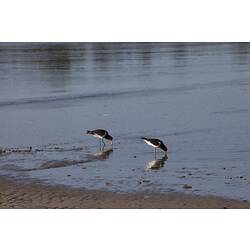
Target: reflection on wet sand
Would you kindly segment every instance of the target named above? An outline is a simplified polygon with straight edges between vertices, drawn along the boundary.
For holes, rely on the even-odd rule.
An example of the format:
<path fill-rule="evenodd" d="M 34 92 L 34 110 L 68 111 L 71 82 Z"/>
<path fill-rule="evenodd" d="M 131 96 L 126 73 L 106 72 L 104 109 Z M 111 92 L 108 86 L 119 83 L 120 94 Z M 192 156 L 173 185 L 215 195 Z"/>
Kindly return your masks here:
<path fill-rule="evenodd" d="M 104 160 L 108 159 L 110 155 L 113 151 L 113 149 L 114 148 L 110 147 L 106 149 L 104 148 L 106 147 L 103 147 L 97 151 L 94 155 L 96 159 L 100 160 Z"/>
<path fill-rule="evenodd" d="M 165 155 L 160 159 L 156 159 L 156 158 L 153 160 L 148 162 L 146 166 L 146 169 L 149 170 L 157 170 L 163 167 L 164 167 L 165 161 L 167 161 L 168 157 L 169 156 Z"/>

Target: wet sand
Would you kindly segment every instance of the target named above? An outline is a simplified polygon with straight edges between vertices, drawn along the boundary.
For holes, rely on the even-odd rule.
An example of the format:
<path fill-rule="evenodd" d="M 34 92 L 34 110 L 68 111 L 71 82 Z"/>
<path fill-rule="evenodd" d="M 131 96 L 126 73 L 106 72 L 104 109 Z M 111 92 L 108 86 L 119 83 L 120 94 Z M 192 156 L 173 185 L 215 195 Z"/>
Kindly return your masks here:
<path fill-rule="evenodd" d="M 135 193 L 131 194 L 120 194 L 111 192 L 99 191 L 89 191 L 64 187 L 62 186 L 47 186 L 39 184 L 23 184 L 10 180 L 0 179 L 0 208 L 71 208 L 148 208 L 250 208 L 250 202 L 226 199 L 211 196 L 207 197 L 176 194 Z"/>

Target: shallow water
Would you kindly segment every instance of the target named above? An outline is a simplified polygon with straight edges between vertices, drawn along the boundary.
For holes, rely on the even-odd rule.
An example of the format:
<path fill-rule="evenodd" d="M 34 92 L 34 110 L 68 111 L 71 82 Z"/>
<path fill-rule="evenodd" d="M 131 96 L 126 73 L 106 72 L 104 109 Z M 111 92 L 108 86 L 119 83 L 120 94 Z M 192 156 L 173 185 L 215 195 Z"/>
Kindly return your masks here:
<path fill-rule="evenodd" d="M 250 199 L 250 136 L 249 132 L 250 118 L 250 44 L 242 43 L 224 43 L 218 44 L 200 43 L 135 43 L 29 44 L 7 44 L 1 43 L 0 51 L 0 146 L 8 151 L 0 156 L 0 175 L 6 175 L 27 181 L 32 180 L 91 189 L 105 189 L 120 192 L 142 191 L 169 192 L 179 191 L 192 194 L 225 196 L 231 198 Z M 115 137 L 113 151 L 107 147 L 100 153 L 98 140 L 85 134 L 86 129 L 105 128 Z M 159 151 L 155 162 L 153 150 L 140 140 L 141 136 L 161 138 L 169 147 L 168 159 L 164 159 Z M 193 188 L 184 188 L 185 183 Z M 32 151 L 27 150 L 32 145 Z"/>

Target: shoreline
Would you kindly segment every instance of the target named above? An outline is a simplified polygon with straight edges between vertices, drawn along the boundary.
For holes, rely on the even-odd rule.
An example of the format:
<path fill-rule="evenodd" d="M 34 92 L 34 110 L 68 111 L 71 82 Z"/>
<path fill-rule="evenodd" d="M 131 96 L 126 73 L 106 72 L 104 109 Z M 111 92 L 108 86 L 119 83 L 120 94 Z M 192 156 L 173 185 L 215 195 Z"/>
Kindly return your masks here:
<path fill-rule="evenodd" d="M 85 190 L 65 187 L 63 186 L 49 186 L 38 183 L 21 183 L 8 179 L 0 178 L 0 208 L 22 208 L 26 209 L 37 208 L 72 208 L 70 209 L 91 208 L 93 209 L 102 208 L 134 209 L 139 208 L 151 209 L 164 208 L 184 209 L 197 208 L 210 208 L 214 209 L 219 208 L 234 208 L 238 209 L 245 208 L 250 208 L 250 202 L 211 196 L 198 196 L 182 194 L 165 194 L 142 192 L 144 193 L 126 193 L 124 194 L 107 191 L 99 191 Z"/>

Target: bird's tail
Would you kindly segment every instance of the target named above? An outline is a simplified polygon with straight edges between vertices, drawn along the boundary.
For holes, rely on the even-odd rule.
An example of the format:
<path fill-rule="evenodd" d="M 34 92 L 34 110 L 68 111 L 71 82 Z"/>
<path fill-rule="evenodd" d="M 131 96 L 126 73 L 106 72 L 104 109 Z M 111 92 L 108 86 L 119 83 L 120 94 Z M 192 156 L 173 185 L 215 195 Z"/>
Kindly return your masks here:
<path fill-rule="evenodd" d="M 147 138 L 145 137 L 139 137 L 143 140 L 147 140 Z"/>
<path fill-rule="evenodd" d="M 88 131 L 87 129 L 86 134 L 93 134 L 93 132 L 89 130 Z"/>

